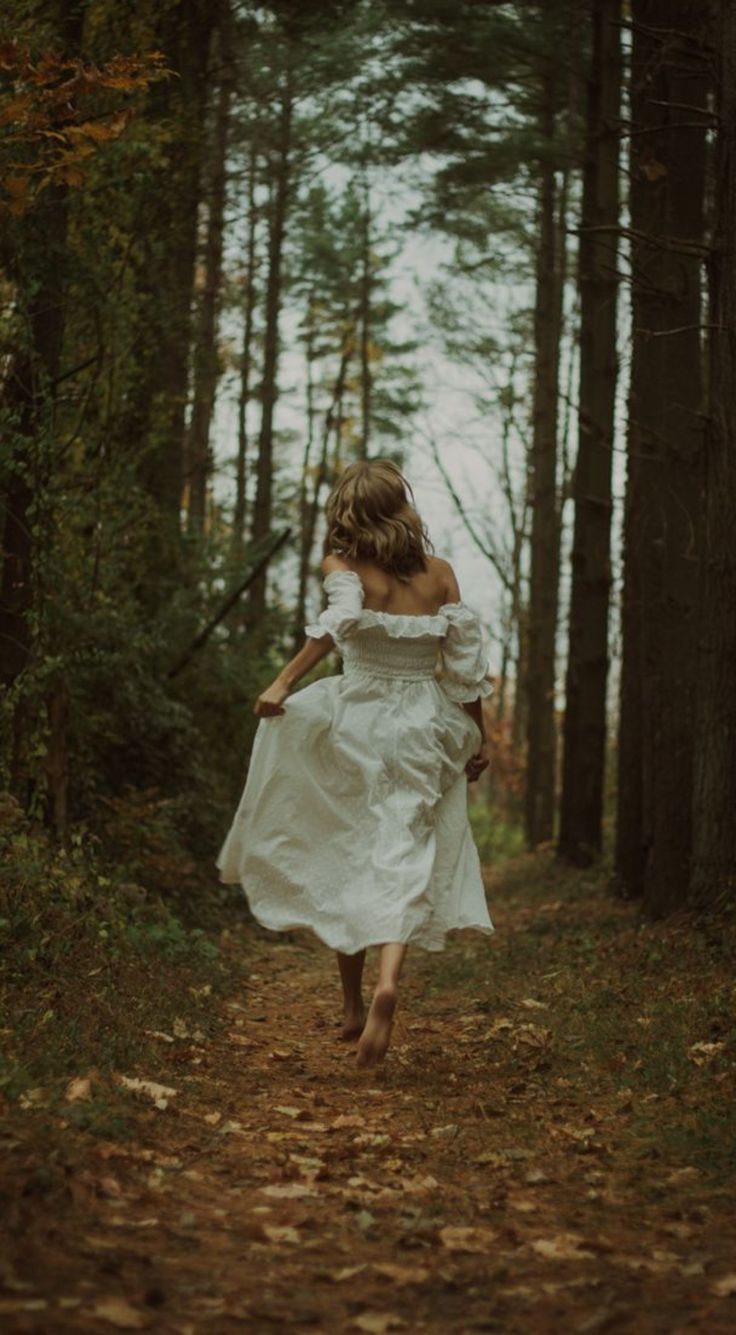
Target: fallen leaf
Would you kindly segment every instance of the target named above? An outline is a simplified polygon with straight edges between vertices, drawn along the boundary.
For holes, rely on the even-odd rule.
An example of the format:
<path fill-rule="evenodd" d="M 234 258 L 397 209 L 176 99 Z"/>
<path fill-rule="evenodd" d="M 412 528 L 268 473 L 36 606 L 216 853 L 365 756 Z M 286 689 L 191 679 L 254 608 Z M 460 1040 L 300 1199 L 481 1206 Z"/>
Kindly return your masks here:
<path fill-rule="evenodd" d="M 311 1116 L 311 1112 L 306 1109 L 293 1106 L 278 1105 L 274 1107 L 274 1111 L 282 1115 L 295 1120 L 309 1120 Z"/>
<path fill-rule="evenodd" d="M 569 1233 L 562 1233 L 550 1238 L 540 1238 L 531 1242 L 531 1249 L 538 1255 L 546 1259 L 556 1260 L 561 1259 L 594 1259 L 594 1252 L 585 1249 L 582 1238 L 575 1234 Z"/>
<path fill-rule="evenodd" d="M 67 1084 L 65 1092 L 65 1098 L 67 1102 L 88 1101 L 91 1097 L 91 1081 L 89 1077 L 75 1077 Z"/>
<path fill-rule="evenodd" d="M 327 1272 L 330 1279 L 337 1283 L 340 1283 L 353 1278 L 358 1274 L 364 1271 L 367 1267 L 365 1263 L 343 1267 L 338 1270 Z"/>
<path fill-rule="evenodd" d="M 32 1107 L 41 1105 L 47 1096 L 47 1092 L 42 1087 L 35 1087 L 24 1092 L 20 1097 L 18 1101 L 20 1106 L 25 1109 Z"/>
<path fill-rule="evenodd" d="M 551 1036 L 551 1030 L 527 1023 L 517 1027 L 514 1031 L 513 1037 L 517 1042 L 536 1047 L 544 1047 L 549 1043 Z"/>
<path fill-rule="evenodd" d="M 361 1127 L 365 1125 L 365 1119 L 362 1115 L 356 1114 L 341 1114 L 330 1123 L 330 1129 L 338 1129 L 350 1127 Z"/>
<path fill-rule="evenodd" d="M 430 1276 L 430 1271 L 423 1267 L 402 1266 L 394 1263 L 387 1262 L 374 1264 L 372 1268 L 377 1273 L 391 1280 L 400 1285 L 411 1284 L 420 1284 L 426 1282 Z"/>
<path fill-rule="evenodd" d="M 724 1041 L 712 1042 L 707 1042 L 701 1041 L 690 1046 L 687 1051 L 688 1058 L 697 1066 L 702 1067 L 711 1062 L 724 1049 L 725 1045 Z"/>
<path fill-rule="evenodd" d="M 140 1329 L 146 1324 L 145 1317 L 125 1300 L 121 1298 L 112 1297 L 97 1301 L 93 1309 L 93 1315 L 121 1329 Z"/>
<path fill-rule="evenodd" d="M 485 1253 L 497 1239 L 498 1235 L 495 1230 L 481 1227 L 457 1226 L 446 1226 L 439 1230 L 439 1237 L 443 1246 L 451 1251 L 471 1253 Z"/>
<path fill-rule="evenodd" d="M 736 1273 L 731 1273 L 713 1282 L 711 1286 L 711 1292 L 718 1297 L 728 1297 L 736 1294 Z"/>
<path fill-rule="evenodd" d="M 539 1203 L 534 1199 L 527 1197 L 515 1195 L 510 1195 L 507 1199 L 507 1203 L 510 1208 L 523 1213 L 529 1213 L 537 1211 L 539 1207 Z"/>
<path fill-rule="evenodd" d="M 439 1183 L 437 1179 L 430 1174 L 420 1176 L 416 1176 L 401 1183 L 402 1188 L 405 1192 L 413 1194 L 421 1194 L 435 1190 L 439 1188 Z"/>
<path fill-rule="evenodd" d="M 285 1243 L 296 1244 L 300 1243 L 301 1239 L 298 1231 L 295 1227 L 287 1225 L 283 1226 L 263 1224 L 262 1231 L 267 1240 L 277 1243 Z"/>
<path fill-rule="evenodd" d="M 142 1094 L 152 1099 L 156 1107 L 164 1111 L 167 1107 L 169 1098 L 177 1095 L 177 1090 L 152 1081 L 121 1075 L 117 1077 L 119 1084 L 128 1089 L 133 1093 Z"/>
<path fill-rule="evenodd" d="M 490 1028 L 485 1033 L 482 1037 L 485 1040 L 493 1039 L 513 1029 L 513 1022 L 507 1018 L 503 1017 L 494 1021 Z"/>
<path fill-rule="evenodd" d="M 222 1115 L 220 1112 L 216 1111 L 208 1114 L 205 1114 L 203 1119 L 208 1125 L 215 1126 L 218 1124 L 221 1119 Z"/>
<path fill-rule="evenodd" d="M 407 1324 L 396 1314 L 383 1312 L 377 1313 L 366 1313 L 353 1319 L 352 1323 L 354 1327 L 371 1335 L 384 1335 L 389 1330 L 403 1327 Z"/>
<path fill-rule="evenodd" d="M 259 1188 L 260 1192 L 272 1198 L 280 1198 L 287 1199 L 308 1196 L 315 1196 L 317 1193 L 308 1186 L 300 1182 L 290 1182 L 281 1184 L 274 1184 Z"/>
<path fill-rule="evenodd" d="M 548 1005 L 533 998 L 527 998 L 520 1000 L 519 1005 L 527 1009 L 548 1009 Z"/>

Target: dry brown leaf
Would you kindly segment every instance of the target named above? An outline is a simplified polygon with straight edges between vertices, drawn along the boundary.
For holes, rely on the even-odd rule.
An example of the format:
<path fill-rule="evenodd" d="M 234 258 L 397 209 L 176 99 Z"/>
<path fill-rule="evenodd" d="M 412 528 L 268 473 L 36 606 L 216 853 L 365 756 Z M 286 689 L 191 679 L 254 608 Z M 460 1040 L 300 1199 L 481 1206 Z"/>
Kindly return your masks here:
<path fill-rule="evenodd" d="M 513 1030 L 514 1026 L 512 1021 L 504 1016 L 494 1021 L 490 1028 L 481 1036 L 485 1040 L 494 1039 L 507 1032 Z"/>
<path fill-rule="evenodd" d="M 318 1194 L 305 1184 L 300 1182 L 289 1182 L 281 1184 L 272 1184 L 259 1188 L 260 1192 L 272 1198 L 280 1199 L 278 1198 L 288 1199 L 309 1196 L 314 1196 Z"/>
<path fill-rule="evenodd" d="M 367 1120 L 362 1115 L 356 1114 L 341 1114 L 330 1123 L 330 1129 L 336 1129 L 365 1126 Z"/>
<path fill-rule="evenodd" d="M 538 1255 L 546 1259 L 555 1260 L 576 1259 L 594 1259 L 594 1253 L 584 1247 L 583 1239 L 578 1235 L 571 1233 L 561 1233 L 552 1237 L 537 1239 L 531 1243 L 531 1249 Z"/>
<path fill-rule="evenodd" d="M 522 1043 L 529 1046 L 542 1048 L 547 1045 L 551 1038 L 551 1030 L 530 1023 L 526 1023 L 516 1027 L 514 1031 L 514 1038 L 518 1043 Z"/>
<path fill-rule="evenodd" d="M 116 1297 L 97 1300 L 93 1309 L 93 1315 L 121 1329 L 142 1329 L 146 1323 L 145 1317 L 124 1299 Z"/>
<path fill-rule="evenodd" d="M 526 1009 L 548 1009 L 547 1003 L 541 1002 L 533 998 L 524 998 L 517 1004 Z"/>
<path fill-rule="evenodd" d="M 301 1240 L 298 1230 L 294 1227 L 289 1225 L 282 1225 L 284 1226 L 264 1224 L 262 1228 L 263 1233 L 267 1240 L 276 1243 L 281 1243 L 298 1244 Z"/>
<path fill-rule="evenodd" d="M 76 1077 L 69 1081 L 65 1090 L 65 1098 L 67 1102 L 88 1101 L 91 1097 L 91 1081 L 89 1077 Z"/>
<path fill-rule="evenodd" d="M 205 1114 L 203 1119 L 207 1125 L 215 1126 L 220 1122 L 222 1115 L 219 1111 L 215 1111 L 209 1114 Z"/>
<path fill-rule="evenodd" d="M 353 1327 L 372 1335 L 384 1335 L 388 1331 L 403 1327 L 407 1324 L 396 1314 L 384 1312 L 366 1313 L 354 1318 L 352 1323 Z"/>
<path fill-rule="evenodd" d="M 471 1253 L 486 1253 L 497 1239 L 498 1235 L 496 1231 L 490 1228 L 463 1226 L 446 1226 L 440 1229 L 439 1235 L 442 1245 L 451 1251 Z"/>
<path fill-rule="evenodd" d="M 724 1041 L 712 1042 L 700 1041 L 690 1046 L 687 1051 L 688 1058 L 697 1066 L 702 1067 L 708 1064 L 717 1056 L 721 1053 L 725 1046 Z"/>
<path fill-rule="evenodd" d="M 343 1267 L 338 1270 L 327 1272 L 330 1279 L 337 1283 L 340 1283 L 353 1278 L 358 1274 L 364 1271 L 367 1267 L 365 1263 L 356 1265 Z"/>
<path fill-rule="evenodd" d="M 152 1099 L 156 1107 L 163 1111 L 167 1108 L 169 1099 L 177 1094 L 177 1089 L 165 1086 L 156 1082 L 138 1078 L 119 1075 L 116 1079 L 120 1085 L 134 1093 L 143 1095 Z"/>
<path fill-rule="evenodd" d="M 273 1111 L 295 1120 L 309 1120 L 312 1114 L 308 1109 L 284 1105 L 278 1105 L 274 1107 Z"/>
<path fill-rule="evenodd" d="M 421 1284 L 427 1281 L 430 1277 L 430 1271 L 424 1267 L 414 1266 L 405 1266 L 387 1262 L 374 1264 L 372 1268 L 375 1272 L 391 1280 L 400 1285 Z"/>
<path fill-rule="evenodd" d="M 507 1199 L 507 1203 L 510 1208 L 522 1213 L 528 1213 L 537 1212 L 540 1203 L 532 1198 L 519 1195 L 510 1195 Z"/>
<path fill-rule="evenodd" d="M 712 1293 L 718 1297 L 727 1297 L 736 1295 L 736 1273 L 731 1273 L 713 1282 L 710 1287 Z"/>
<path fill-rule="evenodd" d="M 435 1190 L 439 1188 L 439 1183 L 437 1179 L 430 1174 L 425 1174 L 409 1178 L 400 1184 L 403 1190 L 408 1193 L 415 1194 L 423 1194 Z"/>

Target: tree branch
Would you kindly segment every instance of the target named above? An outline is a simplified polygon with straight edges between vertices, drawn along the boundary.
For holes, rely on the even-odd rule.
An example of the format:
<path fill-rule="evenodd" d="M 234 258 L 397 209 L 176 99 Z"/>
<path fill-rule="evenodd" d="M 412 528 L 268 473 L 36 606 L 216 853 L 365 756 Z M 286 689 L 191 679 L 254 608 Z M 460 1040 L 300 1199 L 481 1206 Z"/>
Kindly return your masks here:
<path fill-rule="evenodd" d="M 198 634 L 186 650 L 169 670 L 167 674 L 168 679 L 175 678 L 190 661 L 194 655 L 207 641 L 213 632 L 240 598 L 264 570 L 276 554 L 291 536 L 291 528 L 286 528 L 275 540 L 248 574 L 245 580 L 229 594 L 215 615 Z"/>

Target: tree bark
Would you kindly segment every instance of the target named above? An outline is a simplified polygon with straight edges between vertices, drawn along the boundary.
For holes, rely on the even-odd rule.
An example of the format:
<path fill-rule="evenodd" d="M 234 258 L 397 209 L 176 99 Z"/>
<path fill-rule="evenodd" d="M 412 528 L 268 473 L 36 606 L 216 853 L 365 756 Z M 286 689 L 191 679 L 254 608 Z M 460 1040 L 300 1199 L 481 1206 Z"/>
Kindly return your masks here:
<path fill-rule="evenodd" d="M 234 81 L 234 71 L 228 33 L 229 13 L 223 9 L 216 43 L 220 72 L 213 134 L 211 172 L 209 181 L 207 226 L 204 259 L 204 285 L 201 297 L 194 352 L 192 410 L 187 442 L 187 466 L 189 489 L 189 525 L 196 532 L 202 532 L 205 526 L 208 481 L 212 470 L 210 435 L 220 369 L 217 337 L 221 300 L 224 230 L 227 189 L 227 158 L 231 104 Z"/>
<path fill-rule="evenodd" d="M 685 902 L 689 878 L 691 827 L 697 561 L 700 539 L 699 486 L 703 436 L 700 251 L 703 245 L 706 130 L 708 88 L 702 5 L 695 0 L 633 0 L 631 109 L 634 133 L 631 143 L 632 301 L 633 322 L 629 441 L 630 460 L 626 524 L 617 869 L 626 893 L 643 892 L 648 912 L 658 916 Z M 703 108 L 702 126 L 693 112 L 684 126 L 681 104 Z"/>
<path fill-rule="evenodd" d="M 3 498 L 2 571 L 0 579 L 0 684 L 6 692 L 14 687 L 30 664 L 32 654 L 31 615 L 34 610 L 41 614 L 42 602 L 34 571 L 38 514 L 33 511 L 42 501 L 53 465 L 56 385 L 60 369 L 66 311 L 68 208 L 68 192 L 65 186 L 51 185 L 24 221 L 19 244 L 11 262 L 11 275 L 28 313 L 23 348 L 16 353 L 3 386 L 2 412 L 14 438 L 10 448 L 10 468 Z M 30 723 L 27 702 L 21 691 L 13 703 L 9 757 L 10 787 L 23 803 L 28 797 L 27 747 Z M 80 55 L 87 4 L 80 3 L 70 15 L 62 4 L 57 6 L 55 26 L 63 52 L 71 57 Z"/>
<path fill-rule="evenodd" d="M 556 487 L 559 359 L 562 317 L 562 291 L 555 172 L 551 161 L 542 162 L 539 201 L 539 228 L 536 269 L 536 302 L 534 315 L 535 369 L 531 471 L 531 565 L 528 615 L 527 702 L 527 767 L 525 805 L 526 838 L 530 848 L 552 838 L 554 829 L 556 756 L 555 702 L 559 561 L 559 520 Z M 554 109 L 555 89 L 551 76 L 543 77 L 541 132 L 549 146 L 553 142 L 555 123 Z"/>
<path fill-rule="evenodd" d="M 293 105 L 290 72 L 287 68 L 281 99 L 278 149 L 274 168 L 273 193 L 270 222 L 265 308 L 264 353 L 261 397 L 262 409 L 258 446 L 256 491 L 253 509 L 252 539 L 257 549 L 266 539 L 271 529 L 272 515 L 274 410 L 278 394 L 279 324 L 282 299 L 282 269 L 291 173 L 291 148 Z M 267 572 L 264 568 L 251 587 L 249 601 L 249 616 L 253 624 L 261 619 L 265 611 Z"/>
<path fill-rule="evenodd" d="M 734 511 L 736 483 L 736 10 L 730 0 L 720 0 L 716 37 L 718 132 L 715 181 L 716 214 L 713 251 L 710 263 L 710 392 L 704 463 L 704 533 L 699 586 L 700 615 L 697 653 L 692 866 L 689 899 L 697 907 L 716 908 L 733 901 L 736 886 L 736 527 Z"/>
<path fill-rule="evenodd" d="M 606 707 L 612 494 L 612 463 L 616 380 L 617 226 L 619 205 L 619 136 L 621 77 L 621 0 L 594 0 L 592 11 L 592 60 L 588 81 L 586 144 L 579 257 L 580 318 L 579 439 L 573 489 L 575 508 L 564 740 L 563 779 L 558 853 L 573 865 L 586 865 L 601 852 L 606 736 Z"/>
<path fill-rule="evenodd" d="M 370 441 L 372 394 L 371 341 L 371 309 L 372 287 L 371 256 L 371 203 L 367 172 L 363 181 L 363 199 L 360 292 L 360 357 L 361 379 L 361 424 L 360 455 L 364 460 L 368 457 Z"/>
<path fill-rule="evenodd" d="M 236 560 L 241 561 L 244 555 L 247 511 L 248 434 L 247 415 L 252 393 L 251 381 L 254 353 L 254 322 L 257 292 L 256 281 L 256 255 L 258 216 L 256 201 L 257 153 L 255 146 L 251 146 L 248 170 L 248 194 L 247 199 L 248 217 L 245 304 L 240 369 L 240 380 L 238 402 L 238 448 L 236 466 L 236 495 L 233 519 L 233 548 Z"/>
<path fill-rule="evenodd" d="M 157 42 L 176 75 L 152 86 L 146 101 L 146 114 L 157 128 L 166 126 L 162 165 L 145 186 L 140 199 L 141 218 L 132 260 L 138 299 L 136 322 L 137 373 L 116 428 L 123 448 L 136 441 L 140 475 L 158 510 L 156 532 L 152 532 L 150 561 L 161 577 L 149 583 L 149 598 L 154 604 L 168 595 L 167 585 L 180 580 L 179 540 L 184 468 L 185 428 L 192 346 L 192 308 L 197 246 L 197 218 L 201 196 L 210 40 L 219 9 L 208 0 L 190 0 L 190 4 L 167 9 L 156 21 Z"/>

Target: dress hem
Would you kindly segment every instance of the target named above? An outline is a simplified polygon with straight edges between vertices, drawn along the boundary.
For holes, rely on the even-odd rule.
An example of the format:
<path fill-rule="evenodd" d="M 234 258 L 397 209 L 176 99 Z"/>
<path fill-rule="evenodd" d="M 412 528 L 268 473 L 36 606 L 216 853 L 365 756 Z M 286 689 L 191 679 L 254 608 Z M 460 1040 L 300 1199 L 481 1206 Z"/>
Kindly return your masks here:
<path fill-rule="evenodd" d="M 386 936 L 371 937 L 365 940 L 361 945 L 355 946 L 351 943 L 350 947 L 331 936 L 324 934 L 310 921 L 303 919 L 274 925 L 268 921 L 265 916 L 254 909 L 241 882 L 220 877 L 222 884 L 240 885 L 250 912 L 257 924 L 268 931 L 277 932 L 288 932 L 302 930 L 310 931 L 329 948 L 350 955 L 369 948 L 387 944 Z M 449 933 L 466 930 L 477 931 L 484 935 L 490 936 L 495 933 L 495 926 L 489 921 L 488 923 L 468 922 L 445 925 L 442 934 L 429 943 L 419 932 L 405 937 L 392 937 L 389 943 L 413 945 L 430 953 L 441 953 L 446 947 L 446 938 Z"/>

